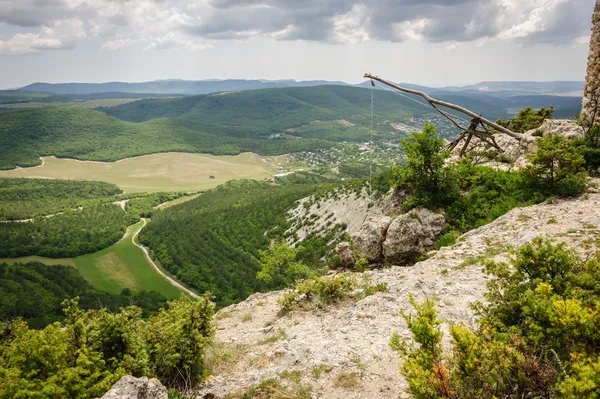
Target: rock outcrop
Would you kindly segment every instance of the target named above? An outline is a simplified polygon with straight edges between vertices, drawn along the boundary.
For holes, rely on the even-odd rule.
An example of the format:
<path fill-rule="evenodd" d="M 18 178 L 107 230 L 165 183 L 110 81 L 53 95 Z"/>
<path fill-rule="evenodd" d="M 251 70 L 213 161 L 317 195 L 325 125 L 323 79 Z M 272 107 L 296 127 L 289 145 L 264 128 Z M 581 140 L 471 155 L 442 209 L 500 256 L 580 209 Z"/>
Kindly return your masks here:
<path fill-rule="evenodd" d="M 417 208 L 396 218 L 389 226 L 383 245 L 383 254 L 387 263 L 399 265 L 405 265 L 414 262 L 423 253 L 434 248 L 436 240 L 446 229 L 445 217 L 441 214 L 435 213 L 423 208 Z"/>
<path fill-rule="evenodd" d="M 584 135 L 584 128 L 572 120 L 558 119 L 545 119 L 540 128 L 531 130 L 525 133 L 528 136 L 534 137 L 537 135 L 545 136 L 550 135 L 557 135 L 562 136 L 568 139 L 582 138 Z"/>
<path fill-rule="evenodd" d="M 522 135 L 521 140 L 517 140 L 503 133 L 498 133 L 494 135 L 495 141 L 503 151 L 490 159 L 486 163 L 490 166 L 506 169 L 513 165 L 517 167 L 523 167 L 528 163 L 526 155 L 534 153 L 537 149 L 536 142 L 540 137 L 551 135 L 559 135 L 568 139 L 581 138 L 584 134 L 584 129 L 574 121 L 561 119 L 546 119 L 539 128 L 533 129 L 526 132 Z M 469 155 L 479 154 L 480 157 L 487 157 L 483 154 L 496 153 L 495 149 L 489 145 L 474 137 L 470 143 L 466 153 Z M 462 149 L 462 144 L 453 150 L 453 159 L 457 161 L 459 153 Z"/>
<path fill-rule="evenodd" d="M 356 263 L 356 259 L 355 255 L 354 250 L 351 244 L 347 242 L 341 242 L 336 245 L 336 254 L 340 261 L 340 265 L 346 267 L 351 267 Z"/>
<path fill-rule="evenodd" d="M 382 245 L 385 239 L 388 228 L 393 219 L 388 216 L 374 216 L 366 219 L 360 230 L 352 236 L 352 242 L 354 246 L 358 251 L 360 256 L 366 259 L 370 262 L 375 262 L 381 259 L 383 250 Z"/>
<path fill-rule="evenodd" d="M 558 240 L 582 252 L 597 251 L 596 240 L 600 226 L 600 194 L 591 192 L 588 196 L 514 209 L 495 221 L 463 235 L 454 246 L 442 248 L 431 257 L 410 267 L 392 267 L 373 270 L 359 276 L 369 276 L 372 284 L 386 283 L 389 290 L 355 301 L 344 302 L 321 311 L 295 311 L 284 316 L 280 315 L 281 305 L 277 302 L 286 291 L 255 294 L 243 302 L 220 310 L 215 319 L 217 331 L 213 359 L 221 359 L 214 377 L 207 379 L 196 394 L 198 398 L 222 398 L 231 393 L 247 389 L 271 378 L 289 378 L 291 372 L 306 386 L 311 386 L 311 397 L 322 399 L 361 399 L 365 398 L 394 399 L 408 396 L 403 391 L 407 385 L 398 368 L 399 356 L 388 346 L 391 335 L 395 332 L 407 340 L 412 336 L 403 319 L 398 314 L 399 309 L 412 311 L 408 298 L 411 292 L 418 301 L 435 297 L 444 333 L 452 323 L 465 323 L 472 327 L 476 317 L 468 304 L 477 301 L 482 301 L 488 279 L 483 270 L 482 261 L 489 259 L 506 262 L 512 250 L 541 235 Z M 338 385 L 338 376 L 356 375 L 356 386 L 346 387 Z M 247 321 L 247 313 L 252 313 L 252 319 Z"/>
<path fill-rule="evenodd" d="M 592 121 L 596 124 L 600 123 L 600 0 L 596 0 L 596 3 L 592 19 L 593 26 L 590 43 L 590 48 L 588 58 L 587 74 L 582 105 L 582 114 L 588 121 Z"/>
<path fill-rule="evenodd" d="M 131 376 L 124 376 L 116 383 L 113 386 L 108 392 L 103 395 L 101 399 L 168 399 L 167 389 L 157 380 L 153 378 L 149 379 L 145 377 L 139 378 Z"/>

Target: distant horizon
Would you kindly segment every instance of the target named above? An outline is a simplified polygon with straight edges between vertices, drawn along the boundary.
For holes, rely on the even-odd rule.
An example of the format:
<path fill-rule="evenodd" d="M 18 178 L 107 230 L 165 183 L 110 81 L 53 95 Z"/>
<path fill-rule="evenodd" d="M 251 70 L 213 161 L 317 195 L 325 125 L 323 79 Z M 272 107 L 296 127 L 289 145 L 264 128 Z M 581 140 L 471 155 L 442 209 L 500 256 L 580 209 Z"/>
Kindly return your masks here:
<path fill-rule="evenodd" d="M 54 85 L 67 84 L 94 84 L 127 83 L 138 84 L 156 82 L 178 81 L 181 82 L 212 82 L 235 81 L 287 82 L 298 82 L 296 83 L 309 82 L 340 83 L 351 85 L 361 85 L 369 80 L 365 79 L 355 82 L 351 82 L 340 80 L 316 79 L 296 79 L 292 78 L 274 79 L 269 79 L 233 77 L 234 78 L 217 78 L 195 79 L 173 78 L 159 78 L 155 79 L 134 81 L 122 80 L 90 81 L 35 81 L 22 85 L 0 87 L 1 91 L 18 90 L 36 84 L 50 84 Z M 396 80 L 387 78 L 390 80 L 397 83 L 416 85 L 431 88 L 448 88 L 472 86 L 484 83 L 584 83 L 586 79 L 574 80 L 481 80 L 469 83 L 457 84 L 428 84 L 416 82 Z"/>

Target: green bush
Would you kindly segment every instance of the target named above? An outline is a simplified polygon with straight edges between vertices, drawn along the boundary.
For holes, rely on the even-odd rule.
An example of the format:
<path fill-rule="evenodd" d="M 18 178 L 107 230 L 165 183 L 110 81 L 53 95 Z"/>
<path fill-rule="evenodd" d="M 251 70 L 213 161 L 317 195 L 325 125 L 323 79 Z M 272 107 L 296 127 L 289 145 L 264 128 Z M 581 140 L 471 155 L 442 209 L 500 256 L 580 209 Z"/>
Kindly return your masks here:
<path fill-rule="evenodd" d="M 456 182 L 455 169 L 444 166 L 450 152 L 444 149 L 444 141 L 438 136 L 434 125 L 426 123 L 423 131 L 413 133 L 405 140 L 400 141 L 406 153 L 407 162 L 405 166 L 395 169 L 395 185 L 409 189 L 412 195 L 409 201 L 408 207 L 421 206 L 435 208 L 446 205 L 454 201 L 460 194 Z"/>
<path fill-rule="evenodd" d="M 398 352 L 403 360 L 401 371 L 408 381 L 408 392 L 417 399 L 426 398 L 573 398 L 598 399 L 600 391 L 600 363 L 597 349 L 600 344 L 600 333 L 597 328 L 600 322 L 600 291 L 597 286 L 600 279 L 600 255 L 581 261 L 575 252 L 560 244 L 539 239 L 520 248 L 511 264 L 488 262 L 485 269 L 494 277 L 488 284 L 485 304 L 474 305 L 480 320 L 475 330 L 460 324 L 451 326 L 452 350 L 448 355 L 442 351 L 442 333 L 433 300 L 429 299 L 419 305 L 411 295 L 410 302 L 417 314 L 402 313 L 416 344 L 411 344 L 395 334 L 390 342 L 391 347 Z"/>
<path fill-rule="evenodd" d="M 111 386 L 123 376 L 129 374 L 136 376 L 156 376 L 168 385 L 176 388 L 185 387 L 198 381 L 205 375 L 202 365 L 204 349 L 214 334 L 211 323 L 213 308 L 210 298 L 206 296 L 198 300 L 183 299 L 169 303 L 167 308 L 144 322 L 141 318 L 141 310 L 133 306 L 123 308 L 117 313 L 112 313 L 105 309 L 84 311 L 79 308 L 77 299 L 63 302 L 67 319 L 62 323 L 55 323 L 41 330 L 32 330 L 20 319 L 0 322 L 0 397 L 13 398 L 93 398 L 102 396 Z"/>
<path fill-rule="evenodd" d="M 554 135 L 550 135 L 542 138 L 537 141 L 537 150 L 535 154 L 528 155 L 528 159 L 532 163 L 523 170 L 523 174 L 528 181 L 535 187 L 549 194 L 555 194 L 561 196 L 572 196 L 580 194 L 585 190 L 585 161 L 575 141 L 566 139 L 562 136 Z"/>
<path fill-rule="evenodd" d="M 513 131 L 523 133 L 530 130 L 539 128 L 545 119 L 552 119 L 555 110 L 554 107 L 542 108 L 536 111 L 531 107 L 522 110 L 513 118 L 506 120 L 499 119 L 496 123 Z"/>
<path fill-rule="evenodd" d="M 319 309 L 323 309 L 333 303 L 348 297 L 358 288 L 359 284 L 355 277 L 347 273 L 342 273 L 333 276 L 325 277 L 317 277 L 304 280 L 299 282 L 279 300 L 279 302 L 284 312 L 289 311 L 301 305 L 312 306 Z"/>
<path fill-rule="evenodd" d="M 584 137 L 580 142 L 581 146 L 580 149 L 586 165 L 587 172 L 597 175 L 600 171 L 600 124 L 587 131 Z"/>
<path fill-rule="evenodd" d="M 269 249 L 259 251 L 261 269 L 257 274 L 257 279 L 263 281 L 270 289 L 280 289 L 289 286 L 297 280 L 308 277 L 313 274 L 313 271 L 301 261 L 297 261 L 297 250 L 282 240 L 282 241 L 273 243 Z"/>

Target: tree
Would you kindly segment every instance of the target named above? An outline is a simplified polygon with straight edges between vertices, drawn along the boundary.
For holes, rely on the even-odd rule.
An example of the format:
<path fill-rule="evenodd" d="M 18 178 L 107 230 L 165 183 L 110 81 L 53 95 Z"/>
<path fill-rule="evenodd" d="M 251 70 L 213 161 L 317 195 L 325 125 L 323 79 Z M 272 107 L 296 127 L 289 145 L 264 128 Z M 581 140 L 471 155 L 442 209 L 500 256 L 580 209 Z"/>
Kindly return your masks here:
<path fill-rule="evenodd" d="M 299 279 L 309 277 L 312 273 L 311 269 L 302 262 L 296 260 L 297 255 L 297 251 L 284 241 L 274 243 L 268 250 L 263 250 L 259 251 L 261 265 L 262 269 L 257 273 L 257 278 L 265 283 L 271 288 L 275 289 L 287 287 Z"/>
<path fill-rule="evenodd" d="M 412 194 L 410 205 L 415 206 L 420 205 L 433 208 L 449 204 L 459 196 L 459 192 L 453 168 L 444 165 L 449 155 L 449 151 L 444 149 L 444 141 L 438 136 L 434 125 L 426 123 L 423 131 L 412 133 L 408 139 L 400 141 L 406 153 L 407 162 L 405 166 L 396 170 L 396 185 L 408 188 Z"/>
<path fill-rule="evenodd" d="M 585 171 L 584 167 L 585 161 L 575 141 L 566 139 L 562 136 L 554 135 L 550 135 L 540 138 L 537 142 L 537 150 L 535 154 L 527 155 L 531 164 L 523 170 L 524 176 L 534 185 L 553 194 L 564 196 L 571 196 L 579 194 L 585 189 Z"/>
<path fill-rule="evenodd" d="M 513 131 L 523 133 L 533 129 L 536 129 L 540 127 L 545 119 L 553 119 L 554 107 L 542 108 L 536 111 L 531 107 L 527 108 L 519 111 L 517 115 L 511 119 L 505 120 L 500 119 L 496 123 Z"/>

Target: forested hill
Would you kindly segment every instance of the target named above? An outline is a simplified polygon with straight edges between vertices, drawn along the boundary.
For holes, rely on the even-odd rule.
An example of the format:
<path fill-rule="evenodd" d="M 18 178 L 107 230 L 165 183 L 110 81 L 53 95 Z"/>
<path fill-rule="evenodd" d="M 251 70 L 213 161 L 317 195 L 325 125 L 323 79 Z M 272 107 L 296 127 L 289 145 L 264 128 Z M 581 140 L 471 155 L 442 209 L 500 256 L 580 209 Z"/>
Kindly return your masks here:
<path fill-rule="evenodd" d="M 368 141 L 370 136 L 370 122 L 371 90 L 362 88 L 330 85 L 326 86 L 258 90 L 229 93 L 221 93 L 169 99 L 154 99 L 142 100 L 114 107 L 92 110 L 63 107 L 0 111 L 0 169 L 39 165 L 39 157 L 52 155 L 83 160 L 110 161 L 158 152 L 176 151 L 230 155 L 248 151 L 266 155 L 274 155 L 325 148 L 339 141 Z M 419 128 L 424 120 L 435 114 L 437 124 L 448 123 L 429 107 L 388 91 L 378 90 L 374 92 L 375 140 L 399 141 L 405 133 L 395 130 L 391 123 L 398 122 L 410 123 Z M 536 107 L 557 106 L 556 116 L 574 116 L 580 110 L 580 99 L 572 97 L 532 96 L 500 99 L 492 96 L 481 97 L 464 97 L 449 93 L 454 101 L 492 119 L 504 117 L 525 105 Z"/>
<path fill-rule="evenodd" d="M 25 92 L 39 92 L 59 94 L 87 94 L 109 92 L 158 93 L 175 95 L 188 94 L 204 94 L 212 92 L 248 90 L 272 88 L 313 86 L 327 84 L 344 84 L 343 82 L 279 80 L 275 81 L 235 79 L 192 81 L 175 79 L 173 80 L 161 80 L 135 83 L 121 82 L 93 83 L 46 83 L 40 82 L 31 84 L 20 89 Z"/>
<path fill-rule="evenodd" d="M 163 117 L 180 117 L 191 120 L 200 120 L 221 125 L 238 126 L 274 131 L 300 126 L 312 120 L 321 120 L 344 119 L 357 124 L 364 124 L 370 117 L 371 94 L 369 89 L 344 86 L 319 86 L 313 87 L 245 91 L 233 93 L 220 93 L 169 99 L 147 99 L 100 110 L 123 120 L 137 122 Z M 519 109 L 531 106 L 535 108 L 555 106 L 560 116 L 575 116 L 581 108 L 581 98 L 575 97 L 543 96 L 530 95 L 503 98 L 488 94 L 479 93 L 466 95 L 455 92 L 439 92 L 438 98 L 455 102 L 493 119 L 504 117 Z M 374 109 L 377 121 L 402 121 L 412 116 L 430 114 L 432 109 L 390 91 L 378 90 L 374 93 Z"/>

